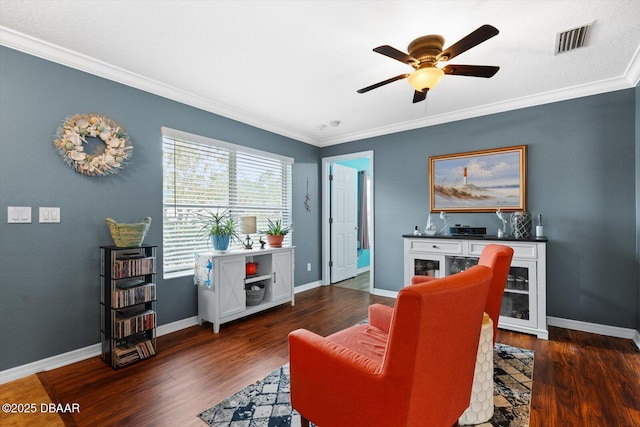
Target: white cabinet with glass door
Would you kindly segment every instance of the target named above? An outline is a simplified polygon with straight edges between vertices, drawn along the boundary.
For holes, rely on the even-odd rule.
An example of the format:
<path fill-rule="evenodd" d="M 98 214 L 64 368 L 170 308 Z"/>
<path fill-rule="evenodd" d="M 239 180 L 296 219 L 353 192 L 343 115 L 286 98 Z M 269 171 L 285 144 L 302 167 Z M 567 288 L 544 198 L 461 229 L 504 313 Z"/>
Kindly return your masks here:
<path fill-rule="evenodd" d="M 449 236 L 427 237 L 404 235 L 404 282 L 407 286 L 414 275 L 432 275 L 436 277 L 442 277 L 460 272 L 476 264 L 485 246 L 492 243 L 510 246 L 515 250 L 504 292 L 499 322 L 500 328 L 537 335 L 538 338 L 549 339 L 546 321 L 546 240 L 525 240 L 507 239 L 493 240 L 481 237 L 453 237 Z"/>

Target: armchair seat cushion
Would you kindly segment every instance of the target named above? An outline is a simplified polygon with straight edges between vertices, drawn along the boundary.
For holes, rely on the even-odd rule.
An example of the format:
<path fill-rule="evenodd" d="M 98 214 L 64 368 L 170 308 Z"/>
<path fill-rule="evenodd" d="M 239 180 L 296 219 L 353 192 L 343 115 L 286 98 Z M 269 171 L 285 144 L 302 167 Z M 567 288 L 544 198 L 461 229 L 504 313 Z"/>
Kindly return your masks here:
<path fill-rule="evenodd" d="M 387 344 L 388 334 L 381 330 L 368 324 L 360 324 L 340 331 L 327 337 L 327 339 L 333 342 L 351 350 L 369 359 L 380 366 L 382 363 Z"/>

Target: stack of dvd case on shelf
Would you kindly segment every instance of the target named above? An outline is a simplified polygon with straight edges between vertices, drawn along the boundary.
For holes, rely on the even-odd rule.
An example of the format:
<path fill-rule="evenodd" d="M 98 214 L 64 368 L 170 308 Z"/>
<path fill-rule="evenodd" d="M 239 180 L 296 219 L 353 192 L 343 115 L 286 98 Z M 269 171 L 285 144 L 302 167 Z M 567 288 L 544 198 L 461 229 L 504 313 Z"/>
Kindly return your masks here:
<path fill-rule="evenodd" d="M 101 317 L 102 359 L 116 369 L 150 357 L 157 353 L 156 340 L 156 318 L 155 305 L 156 299 L 155 268 L 156 246 L 143 245 L 135 248 L 122 248 L 111 246 L 101 246 L 101 259 L 102 263 L 101 276 Z"/>

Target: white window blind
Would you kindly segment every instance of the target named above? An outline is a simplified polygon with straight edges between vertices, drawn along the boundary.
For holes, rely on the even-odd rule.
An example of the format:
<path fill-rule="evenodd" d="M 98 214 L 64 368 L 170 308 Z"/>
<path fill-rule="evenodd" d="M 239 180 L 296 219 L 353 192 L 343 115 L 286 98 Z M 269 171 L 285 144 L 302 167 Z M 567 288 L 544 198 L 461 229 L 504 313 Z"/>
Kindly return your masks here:
<path fill-rule="evenodd" d="M 203 225 L 193 213 L 205 209 L 222 212 L 227 208 L 238 220 L 244 216 L 257 216 L 257 230 L 266 230 L 267 220 L 281 219 L 284 225 L 291 224 L 292 163 L 293 159 L 167 128 L 162 128 L 163 142 L 163 270 L 165 278 L 193 274 L 194 253 L 212 250 L 210 240 L 198 235 Z M 241 248 L 241 242 L 233 242 L 230 249 Z M 253 234 L 254 248 L 259 247 L 257 236 Z M 291 244 L 291 232 L 285 238 L 285 244 Z M 239 227 L 238 234 L 245 237 Z"/>

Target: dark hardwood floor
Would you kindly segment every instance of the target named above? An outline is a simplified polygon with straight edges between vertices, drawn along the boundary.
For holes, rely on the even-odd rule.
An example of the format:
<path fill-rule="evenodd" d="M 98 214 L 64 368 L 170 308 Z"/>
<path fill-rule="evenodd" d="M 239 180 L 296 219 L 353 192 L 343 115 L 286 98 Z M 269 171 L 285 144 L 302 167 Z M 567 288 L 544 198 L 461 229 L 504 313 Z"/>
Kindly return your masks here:
<path fill-rule="evenodd" d="M 375 302 L 394 305 L 394 299 L 371 296 L 367 293 L 338 287 L 323 287 L 298 294 L 295 307 L 284 305 L 263 313 L 222 326 L 220 334 L 213 334 L 211 325 L 195 326 L 158 338 L 159 355 L 115 372 L 98 357 L 38 374 L 55 403 L 79 403 L 81 412 L 63 417 L 68 426 L 205 426 L 196 415 L 243 387 L 256 381 L 288 361 L 287 333 L 301 326 L 324 336 L 366 319 L 368 305 Z M 640 426 L 640 353 L 631 341 L 550 327 L 550 341 L 538 340 L 532 336 L 499 330 L 498 342 L 535 350 L 535 360 L 530 427 L 547 426 Z"/>

